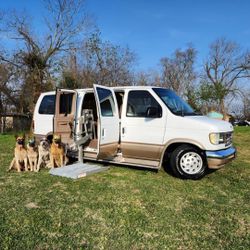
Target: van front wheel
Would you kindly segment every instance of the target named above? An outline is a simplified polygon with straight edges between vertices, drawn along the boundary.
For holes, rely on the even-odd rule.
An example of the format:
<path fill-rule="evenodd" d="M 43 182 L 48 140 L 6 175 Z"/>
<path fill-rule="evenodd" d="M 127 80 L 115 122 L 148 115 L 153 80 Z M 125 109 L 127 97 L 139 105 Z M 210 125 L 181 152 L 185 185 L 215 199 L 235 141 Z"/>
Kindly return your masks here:
<path fill-rule="evenodd" d="M 188 179 L 198 179 L 202 178 L 205 174 L 206 173 L 207 165 L 204 157 L 200 151 L 193 147 L 188 145 L 182 145 L 175 149 L 170 158 L 170 164 L 173 172 L 176 177 L 178 177 Z"/>

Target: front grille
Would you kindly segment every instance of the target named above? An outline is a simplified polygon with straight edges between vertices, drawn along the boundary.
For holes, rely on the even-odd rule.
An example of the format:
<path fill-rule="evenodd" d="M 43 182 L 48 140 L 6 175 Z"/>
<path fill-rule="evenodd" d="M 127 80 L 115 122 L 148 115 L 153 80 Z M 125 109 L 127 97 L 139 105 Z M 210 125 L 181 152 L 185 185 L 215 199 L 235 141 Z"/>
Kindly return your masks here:
<path fill-rule="evenodd" d="M 224 133 L 223 137 L 224 136 L 225 147 L 226 146 L 228 146 L 232 144 L 233 134 L 232 132 L 228 132 Z"/>

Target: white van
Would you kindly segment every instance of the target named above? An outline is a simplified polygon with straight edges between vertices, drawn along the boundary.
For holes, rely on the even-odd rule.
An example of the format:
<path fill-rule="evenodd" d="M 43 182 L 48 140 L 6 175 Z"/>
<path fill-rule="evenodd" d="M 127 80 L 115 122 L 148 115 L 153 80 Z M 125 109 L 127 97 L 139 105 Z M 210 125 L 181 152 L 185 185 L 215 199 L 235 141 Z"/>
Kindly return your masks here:
<path fill-rule="evenodd" d="M 77 156 L 79 160 L 93 160 L 158 169 L 162 166 L 169 166 L 175 175 L 182 178 L 198 179 L 205 175 L 207 168 L 214 169 L 219 168 L 236 156 L 236 149 L 232 146 L 233 126 L 228 122 L 211 119 L 196 113 L 192 108 L 171 90 L 157 87 L 141 86 L 116 87 L 110 88 L 98 85 L 94 85 L 92 89 L 80 89 L 74 90 L 58 89 L 53 92 L 41 93 L 36 105 L 33 118 L 34 126 L 34 134 L 37 140 L 45 136 L 51 141 L 53 133 L 60 134 L 63 142 L 68 146 L 68 154 Z"/>

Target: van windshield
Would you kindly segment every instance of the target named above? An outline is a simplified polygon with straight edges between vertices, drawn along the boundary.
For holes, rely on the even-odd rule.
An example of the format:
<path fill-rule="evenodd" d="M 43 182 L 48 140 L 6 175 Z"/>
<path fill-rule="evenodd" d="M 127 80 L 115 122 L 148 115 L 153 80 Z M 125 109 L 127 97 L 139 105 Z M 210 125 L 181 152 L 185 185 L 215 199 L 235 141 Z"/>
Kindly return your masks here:
<path fill-rule="evenodd" d="M 153 88 L 154 92 L 157 94 L 170 110 L 170 111 L 176 115 L 183 116 L 187 116 L 200 115 L 202 114 L 197 113 L 180 97 L 173 91 L 168 89 L 158 88 Z"/>

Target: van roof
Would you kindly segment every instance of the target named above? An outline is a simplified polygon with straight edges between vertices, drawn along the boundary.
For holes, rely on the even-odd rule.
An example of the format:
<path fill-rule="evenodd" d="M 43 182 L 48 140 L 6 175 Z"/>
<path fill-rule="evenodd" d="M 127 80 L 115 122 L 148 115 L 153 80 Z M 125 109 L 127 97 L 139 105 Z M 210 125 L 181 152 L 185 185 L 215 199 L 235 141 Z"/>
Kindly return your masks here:
<path fill-rule="evenodd" d="M 150 89 L 154 87 L 158 88 L 155 86 L 115 86 L 113 87 L 109 87 L 115 90 L 119 90 L 132 89 Z M 85 88 L 81 89 L 74 89 L 77 91 L 90 91 L 94 89 L 92 88 Z M 102 86 L 105 87 L 107 86 Z"/>
<path fill-rule="evenodd" d="M 118 90 L 116 91 L 130 89 L 139 90 L 143 90 L 155 88 L 162 88 L 158 86 L 116 86 L 114 87 L 109 87 L 112 88 L 114 90 Z M 89 92 L 93 91 L 93 88 L 83 88 L 79 89 L 74 89 L 75 91 L 79 93 L 84 92 Z M 51 94 L 55 94 L 55 91 L 50 91 L 48 92 L 44 92 L 42 93 L 48 95 Z M 60 88 L 63 89 L 65 88 Z M 66 88 L 65 90 L 67 90 Z"/>

